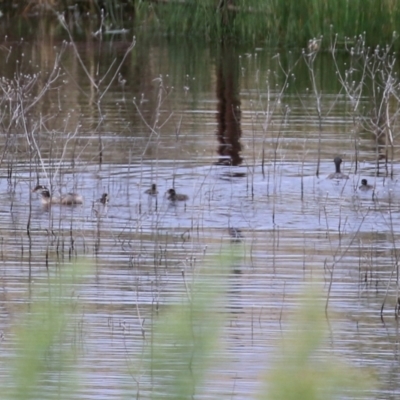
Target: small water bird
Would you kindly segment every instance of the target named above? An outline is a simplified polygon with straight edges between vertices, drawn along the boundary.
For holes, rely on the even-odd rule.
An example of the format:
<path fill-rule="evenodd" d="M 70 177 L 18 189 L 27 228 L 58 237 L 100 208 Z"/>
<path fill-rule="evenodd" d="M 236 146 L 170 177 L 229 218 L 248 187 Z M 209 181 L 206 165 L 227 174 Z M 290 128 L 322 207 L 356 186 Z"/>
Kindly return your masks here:
<path fill-rule="evenodd" d="M 176 193 L 175 189 L 172 188 L 167 191 L 168 196 L 168 200 L 173 201 L 186 201 L 190 198 L 188 196 L 184 194 L 180 194 Z"/>
<path fill-rule="evenodd" d="M 92 202 L 92 212 L 98 217 L 106 214 L 108 209 L 109 196 L 108 193 L 103 193 L 101 197 L 98 199 Z"/>
<path fill-rule="evenodd" d="M 97 202 L 102 204 L 104 205 L 108 204 L 109 200 L 109 196 L 108 193 L 103 193 L 101 197 Z"/>
<path fill-rule="evenodd" d="M 362 179 L 361 181 L 361 185 L 359 186 L 359 190 L 362 191 L 368 191 L 374 188 L 373 187 L 373 186 L 369 184 L 368 185 L 367 179 Z"/>
<path fill-rule="evenodd" d="M 153 183 L 151 186 L 151 188 L 146 190 L 145 193 L 151 196 L 156 196 L 158 193 L 157 189 L 156 184 Z"/>
<path fill-rule="evenodd" d="M 340 171 L 340 166 L 342 162 L 342 160 L 339 156 L 335 157 L 333 161 L 334 161 L 335 165 L 336 172 L 334 173 L 329 174 L 327 178 L 330 179 L 348 179 L 349 177 L 348 175 L 344 174 Z"/>
<path fill-rule="evenodd" d="M 46 186 L 42 185 L 37 185 L 31 192 L 38 192 L 41 194 L 41 198 L 42 204 L 47 205 L 53 204 L 70 205 L 81 204 L 83 203 L 83 199 L 81 195 L 74 193 L 69 193 L 64 196 L 59 197 L 55 197 L 51 195 L 49 190 Z"/>

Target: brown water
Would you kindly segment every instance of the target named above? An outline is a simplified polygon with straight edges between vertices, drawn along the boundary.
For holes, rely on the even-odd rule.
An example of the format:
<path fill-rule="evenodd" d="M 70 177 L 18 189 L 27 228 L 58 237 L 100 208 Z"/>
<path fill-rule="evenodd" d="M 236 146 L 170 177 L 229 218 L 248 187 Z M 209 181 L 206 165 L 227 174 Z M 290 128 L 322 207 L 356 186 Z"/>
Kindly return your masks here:
<path fill-rule="evenodd" d="M 126 366 L 134 359 L 140 360 L 149 341 L 143 339 L 137 309 L 149 338 L 157 307 L 180 303 L 187 296 L 182 270 L 188 278 L 199 271 L 203 262 L 219 254 L 222 248 L 243 248 L 243 258 L 232 274 L 232 289 L 219 310 L 228 316 L 221 347 L 221 367 L 207 383 L 203 398 L 251 398 L 260 388 L 260 372 L 273 366 L 275 344 L 289 327 L 290 316 L 298 302 L 298 295 L 311 279 L 322 284 L 332 325 L 326 352 L 336 354 L 345 362 L 369 371 L 379 383 L 371 398 L 393 399 L 399 397 L 398 324 L 393 312 L 397 299 L 396 273 L 399 217 L 398 148 L 394 146 L 393 180 L 389 177 L 381 160 L 378 174 L 376 157 L 382 151 L 373 135 L 355 125 L 349 102 L 337 80 L 330 54 L 320 53 L 314 66 L 323 112 L 320 128 L 308 72 L 300 55 L 281 54 L 283 66 L 300 59 L 287 85 L 277 57 L 266 48 L 195 47 L 191 44 L 140 39 L 117 71 L 130 44 L 129 38 L 116 37 L 102 43 L 90 39 L 75 43 L 92 82 L 84 71 L 71 45 L 64 45 L 49 35 L 36 35 L 32 39 L 3 41 L 1 71 L 11 81 L 3 82 L 3 124 L 0 193 L 0 250 L 2 290 L 1 326 L 4 354 L 14 354 L 13 326 L 28 308 L 32 292 L 73 258 L 86 256 L 96 266 L 75 294 L 84 310 L 79 321 L 78 347 L 83 351 L 76 366 L 81 385 L 76 398 L 122 398 L 125 390 L 133 394 L 139 385 L 141 398 L 149 398 L 153 385 L 145 371 L 133 377 Z M 83 206 L 42 208 L 38 195 L 29 193 L 39 180 L 57 192 L 79 191 L 86 199 Z M 28 109 L 44 86 L 61 51 L 58 76 L 42 99 Z M 342 168 L 351 178 L 337 182 L 325 178 L 334 171 L 333 156 L 343 157 Z M 170 187 L 189 196 L 189 201 L 172 204 L 164 195 Z M 20 84 L 27 95 L 21 103 L 15 89 L 4 95 L 11 82 Z M 357 190 L 363 177 L 376 187 L 374 194 Z M 111 199 L 107 206 L 92 203 L 106 191 Z M 156 182 L 159 197 L 150 198 L 143 192 Z M 26 112 L 24 123 L 14 119 L 22 103 Z M 320 174 L 316 177 L 319 142 L 321 158 Z M 7 363 L 2 363 L 0 377 L 7 374 Z M 388 287 L 388 294 L 381 321 L 380 312 Z M 97 91 L 95 85 L 111 69 Z M 340 56 L 340 66 L 347 62 L 345 54 Z M 360 101 L 366 108 L 370 101 L 362 97 Z M 107 87 L 114 73 L 118 77 Z"/>

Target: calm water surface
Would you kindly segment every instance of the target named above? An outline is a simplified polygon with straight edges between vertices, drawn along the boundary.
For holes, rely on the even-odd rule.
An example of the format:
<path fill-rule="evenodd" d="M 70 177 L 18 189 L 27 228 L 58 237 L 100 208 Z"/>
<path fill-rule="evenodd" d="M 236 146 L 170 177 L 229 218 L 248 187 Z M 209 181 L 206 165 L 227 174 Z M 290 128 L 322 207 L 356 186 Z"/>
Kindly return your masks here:
<path fill-rule="evenodd" d="M 205 259 L 211 260 L 223 249 L 243 249 L 242 261 L 231 270 L 228 295 L 217 310 L 227 316 L 221 343 L 220 363 L 199 392 L 202 398 L 251 398 L 259 391 L 262 372 L 273 367 L 277 342 L 290 327 L 290 320 L 305 284 L 313 279 L 325 288 L 320 302 L 328 302 L 329 335 L 324 352 L 336 355 L 344 362 L 366 371 L 377 378 L 377 389 L 369 394 L 370 398 L 395 399 L 400 395 L 399 334 L 394 312 L 397 299 L 396 271 L 400 216 L 400 168 L 397 145 L 393 149 L 393 180 L 377 157 L 382 151 L 372 134 L 355 126 L 350 105 L 336 78 L 330 54 L 319 54 L 314 67 L 322 104 L 321 134 L 308 72 L 301 55 L 281 54 L 280 58 L 266 48 L 240 48 L 177 44 L 162 40 L 139 40 L 117 71 L 130 44 L 128 37 L 100 43 L 89 40 L 76 43 L 86 73 L 71 46 L 45 35 L 30 40 L 6 39 L 2 45 L 3 124 L 0 193 L 0 250 L 2 290 L 1 325 L 4 361 L 15 351 L 13 326 L 29 308 L 31 294 L 72 259 L 86 256 L 95 266 L 73 295 L 82 303 L 77 342 L 82 353 L 76 366 L 80 384 L 76 398 L 119 398 L 140 388 L 140 398 L 149 398 L 154 384 L 145 370 L 129 374 L 128 364 L 143 358 L 159 308 L 171 304 L 181 304 L 186 297 L 186 279 L 197 276 Z M 30 193 L 38 181 L 52 187 L 54 194 L 78 191 L 86 198 L 83 206 L 43 208 L 38 195 Z M 343 157 L 342 170 L 351 177 L 340 182 L 325 179 L 334 169 L 333 156 Z M 170 187 L 189 196 L 189 201 L 171 204 L 164 195 Z M 58 54 L 57 77 L 43 97 L 37 98 L 48 80 Z M 284 71 L 292 60 L 300 60 L 286 86 Z M 365 194 L 357 189 L 365 177 L 376 189 Z M 144 192 L 153 182 L 158 186 L 158 198 L 150 198 Z M 104 191 L 111 195 L 108 206 L 93 203 Z M 20 103 L 27 109 L 23 123 L 13 114 Z M 23 101 L 17 99 L 17 82 L 27 94 Z M 0 376 L 8 376 L 7 362 L 1 363 Z M 142 335 L 138 311 L 145 324 L 146 340 Z M 321 160 L 319 176 L 316 176 L 319 144 Z M 387 291 L 382 321 L 379 315 Z M 340 66 L 346 62 L 346 55 L 340 55 Z M 26 233 L 30 221 L 30 238 Z"/>

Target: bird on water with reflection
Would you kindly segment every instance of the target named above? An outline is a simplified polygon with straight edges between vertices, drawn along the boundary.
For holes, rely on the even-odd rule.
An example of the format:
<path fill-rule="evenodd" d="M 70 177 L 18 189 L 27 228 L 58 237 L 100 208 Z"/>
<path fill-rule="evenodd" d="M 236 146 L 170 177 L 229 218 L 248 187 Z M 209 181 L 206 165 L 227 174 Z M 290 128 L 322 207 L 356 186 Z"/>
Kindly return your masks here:
<path fill-rule="evenodd" d="M 368 191 L 374 188 L 373 187 L 373 186 L 369 184 L 368 183 L 367 179 L 362 179 L 361 181 L 361 185 L 359 186 L 359 190 L 362 191 Z"/>
<path fill-rule="evenodd" d="M 109 203 L 109 197 L 108 193 L 103 193 L 101 197 L 96 201 L 101 204 L 106 205 Z"/>
<path fill-rule="evenodd" d="M 148 194 L 150 196 L 156 196 L 158 193 L 156 184 L 153 183 L 151 186 L 151 188 L 146 190 L 145 193 L 146 194 Z"/>
<path fill-rule="evenodd" d="M 175 189 L 172 188 L 168 190 L 167 193 L 168 194 L 167 199 L 173 202 L 178 201 L 185 201 L 189 199 L 189 197 L 188 196 L 184 194 L 180 194 L 176 193 Z"/>
<path fill-rule="evenodd" d="M 334 161 L 336 171 L 333 173 L 329 174 L 327 178 L 330 179 L 348 179 L 349 177 L 349 176 L 341 172 L 340 167 L 342 161 L 341 157 L 337 157 L 339 156 L 335 157 L 333 161 Z"/>
<path fill-rule="evenodd" d="M 52 196 L 49 190 L 46 186 L 42 185 L 38 185 L 31 191 L 35 193 L 37 192 L 41 194 L 41 198 L 42 204 L 47 205 L 53 204 L 70 205 L 83 204 L 83 200 L 82 196 L 76 193 L 69 193 L 65 195 L 60 197 Z"/>

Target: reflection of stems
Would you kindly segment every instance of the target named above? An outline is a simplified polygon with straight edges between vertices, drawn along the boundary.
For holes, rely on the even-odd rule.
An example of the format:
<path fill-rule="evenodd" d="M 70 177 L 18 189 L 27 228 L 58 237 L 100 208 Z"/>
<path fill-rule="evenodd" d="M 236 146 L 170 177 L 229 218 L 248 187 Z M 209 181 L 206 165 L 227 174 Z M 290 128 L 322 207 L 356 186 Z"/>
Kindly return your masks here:
<path fill-rule="evenodd" d="M 252 150 L 253 162 L 251 176 L 251 197 L 253 201 L 254 199 L 254 179 L 256 162 L 255 146 L 256 148 L 255 139 L 255 131 L 253 126 L 252 133 Z M 254 110 L 253 109 L 251 114 L 253 119 Z"/>
<path fill-rule="evenodd" d="M 331 290 L 333 283 L 333 276 L 336 265 L 339 264 L 346 255 L 352 246 L 353 242 L 357 238 L 363 224 L 365 220 L 369 213 L 369 209 L 367 212 L 362 218 L 357 230 L 351 238 L 350 242 L 348 244 L 344 250 L 340 255 L 338 258 L 336 258 L 338 254 L 341 249 L 341 245 L 338 246 L 334 254 L 333 255 L 333 261 L 331 265 L 331 267 L 329 271 L 330 276 L 330 280 L 328 290 L 326 302 L 325 307 L 325 313 L 327 313 L 330 297 Z M 327 232 L 329 236 L 329 231 L 327 231 Z"/>
<path fill-rule="evenodd" d="M 57 81 L 60 75 L 60 70 L 59 66 L 61 57 L 63 53 L 62 51 L 56 56 L 53 67 L 45 83 L 38 94 L 34 96 L 32 101 L 28 103 L 27 98 L 31 99 L 32 97 L 28 96 L 35 86 L 41 75 L 38 74 L 31 76 L 30 75 L 28 80 L 26 75 L 22 76 L 20 73 L 16 73 L 13 80 L 8 80 L 4 78 L 0 80 L 0 90 L 3 94 L 3 101 L 9 102 L 9 110 L 10 118 L 7 124 L 3 117 L 2 119 L 2 123 L 7 134 L 6 141 L 0 160 L 0 166 L 12 143 L 10 143 L 10 132 L 13 126 L 21 123 L 25 132 L 27 132 L 26 123 L 26 116 L 29 110 L 37 104 L 51 88 L 53 84 Z"/>
<path fill-rule="evenodd" d="M 95 87 L 98 92 L 100 91 L 100 85 L 105 79 L 111 70 L 113 65 L 115 61 L 111 64 L 106 72 L 103 77 L 99 80 L 99 84 L 96 84 L 94 77 L 90 74 L 85 65 L 80 55 L 73 38 L 69 28 L 66 23 L 64 16 L 62 14 L 58 14 L 58 19 L 60 23 L 63 27 L 69 36 L 71 44 L 73 48 L 77 58 L 81 66 L 87 77 L 90 81 L 92 86 Z M 115 71 L 107 86 L 98 97 L 97 102 L 100 103 L 102 99 L 108 91 L 112 84 L 119 74 L 119 72 L 127 57 L 136 45 L 136 40 L 134 36 L 130 45 L 127 49 Z"/>
<path fill-rule="evenodd" d="M 143 122 L 150 131 L 151 132 L 145 147 L 142 153 L 142 158 L 146 153 L 148 148 L 152 140 L 153 135 L 155 135 L 158 140 L 159 136 L 158 128 L 157 124 L 159 120 L 160 110 L 160 108 L 162 103 L 162 99 L 163 83 L 160 77 L 159 84 L 160 82 L 159 87 L 157 98 L 157 103 L 155 113 L 155 117 L 153 125 L 153 127 L 148 124 L 140 110 L 134 98 L 133 103 L 139 115 L 139 116 Z"/>
<path fill-rule="evenodd" d="M 301 165 L 301 196 L 301 201 L 303 201 L 304 195 L 304 171 L 305 153 L 302 154 L 304 154 Z"/>
<path fill-rule="evenodd" d="M 132 41 L 126 50 L 120 62 L 116 67 L 114 72 L 107 85 L 104 89 L 100 90 L 100 86 L 111 72 L 116 63 L 116 59 L 111 63 L 108 69 L 103 76 L 99 79 L 97 83 L 94 77 L 88 70 L 85 65 L 76 46 L 70 30 L 62 14 L 57 14 L 60 23 L 67 33 L 70 39 L 71 44 L 78 61 L 91 84 L 91 88 L 95 88 L 95 96 L 89 96 L 81 89 L 82 92 L 89 98 L 90 102 L 96 105 L 99 115 L 99 129 L 104 121 L 101 108 L 101 101 L 117 78 L 121 79 L 120 71 L 126 59 L 136 45 L 136 40 L 134 36 Z M 104 149 L 100 128 L 98 137 L 99 141 L 98 146 L 99 165 L 101 166 L 103 162 L 103 155 Z M 103 14 L 102 15 L 101 25 L 104 21 Z M 99 31 L 101 35 L 101 26 Z"/>
<path fill-rule="evenodd" d="M 192 302 L 189 289 L 186 281 L 185 275 L 185 271 L 183 269 L 181 273 L 182 275 L 183 280 L 185 287 L 186 292 L 188 299 L 188 301 L 191 303 Z"/>
<path fill-rule="evenodd" d="M 261 166 L 263 178 L 265 179 L 264 162 L 265 164 L 265 153 L 264 144 L 263 142 L 262 153 L 262 162 Z"/>
<path fill-rule="evenodd" d="M 354 133 L 354 142 L 355 160 L 355 168 L 354 173 L 357 174 L 358 168 L 358 135 L 356 130 Z M 353 124 L 355 125 L 354 121 Z"/>
<path fill-rule="evenodd" d="M 318 144 L 317 163 L 316 176 L 319 177 L 320 170 L 321 150 L 322 122 L 321 99 L 321 94 L 318 90 L 316 80 L 314 68 L 314 64 L 318 50 L 317 48 L 316 50 L 309 54 L 303 53 L 304 59 L 306 64 L 308 68 L 311 84 L 313 89 L 316 101 L 316 108 L 318 120 L 319 133 L 318 134 Z"/>
<path fill-rule="evenodd" d="M 336 59 L 337 35 L 331 41 L 331 53 L 337 76 L 343 90 L 349 99 L 352 108 L 354 131 L 358 131 L 358 125 L 363 124 L 362 128 L 372 134 L 375 140 L 376 170 L 376 176 L 379 172 L 381 155 L 385 160 L 386 175 L 388 173 L 387 164 L 389 159 L 388 154 L 390 145 L 392 167 L 389 175 L 393 178 L 393 135 L 392 126 L 400 113 L 400 107 L 393 107 L 394 111 L 390 117 L 390 107 L 391 100 L 395 100 L 399 105 L 400 99 L 398 88 L 399 81 L 395 69 L 395 63 L 396 59 L 390 52 L 393 46 L 393 42 L 384 48 L 371 49 L 366 46 L 365 35 L 360 35 L 354 44 L 346 41 L 345 48 L 349 55 L 349 66 L 343 73 Z M 367 94 L 371 104 L 370 109 L 362 114 L 359 110 L 362 97 L 368 88 Z M 356 162 L 355 171 L 358 171 L 358 151 L 357 134 L 354 135 L 355 144 Z M 384 147 L 385 154 L 379 154 Z"/>
<path fill-rule="evenodd" d="M 285 293 L 286 285 L 286 281 L 284 281 L 283 293 L 281 309 L 280 308 L 279 323 L 282 330 L 281 322 L 282 324 L 282 319 L 283 311 L 285 303 L 285 297 L 286 291 Z"/>
<path fill-rule="evenodd" d="M 396 246 L 394 230 L 393 224 L 392 211 L 391 207 L 392 205 L 391 199 L 390 197 L 389 206 L 389 220 L 390 230 L 393 248 L 394 258 L 395 256 L 395 262 L 391 272 L 390 278 L 389 278 L 386 290 L 384 299 L 382 303 L 380 316 L 381 314 L 381 320 L 383 317 L 383 311 L 387 298 L 390 285 L 395 271 L 396 271 L 396 295 L 397 303 L 399 298 L 398 294 L 399 290 L 399 262 L 397 254 L 397 250 Z"/>

